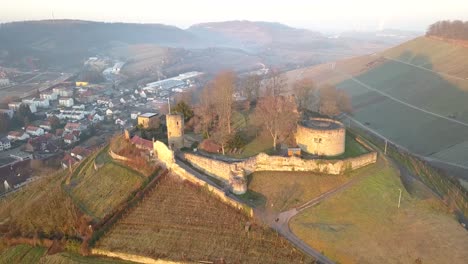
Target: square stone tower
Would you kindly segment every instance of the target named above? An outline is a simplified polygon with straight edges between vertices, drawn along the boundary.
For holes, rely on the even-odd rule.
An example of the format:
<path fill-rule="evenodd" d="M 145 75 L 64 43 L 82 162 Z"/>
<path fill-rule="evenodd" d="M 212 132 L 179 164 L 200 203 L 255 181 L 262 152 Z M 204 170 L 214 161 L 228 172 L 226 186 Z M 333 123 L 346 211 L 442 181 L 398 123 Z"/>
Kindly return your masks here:
<path fill-rule="evenodd" d="M 176 114 L 170 114 L 166 115 L 166 121 L 167 129 L 168 143 L 169 147 L 174 150 L 182 148 L 184 145 L 184 120 L 182 115 Z"/>

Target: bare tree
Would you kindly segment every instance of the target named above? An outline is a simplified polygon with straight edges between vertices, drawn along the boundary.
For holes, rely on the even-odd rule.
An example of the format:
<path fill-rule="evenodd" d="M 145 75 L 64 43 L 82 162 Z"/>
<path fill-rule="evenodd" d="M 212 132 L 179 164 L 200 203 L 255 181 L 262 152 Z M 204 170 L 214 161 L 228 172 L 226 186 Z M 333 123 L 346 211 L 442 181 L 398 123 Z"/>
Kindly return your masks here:
<path fill-rule="evenodd" d="M 210 131 L 216 116 L 213 99 L 211 94 L 213 90 L 213 86 L 210 82 L 206 87 L 204 87 L 201 93 L 200 98 L 199 104 L 194 109 L 194 113 L 196 118 L 195 122 L 198 124 L 194 124 L 194 130 L 202 132 L 208 139 L 210 136 Z"/>
<path fill-rule="evenodd" d="M 272 138 L 273 148 L 276 148 L 278 140 L 284 140 L 289 134 L 293 133 L 294 130 L 298 121 L 299 116 L 296 104 L 292 97 L 276 96 L 266 96 L 258 101 L 252 120 L 266 131 Z"/>
<path fill-rule="evenodd" d="M 284 91 L 287 85 L 287 80 L 286 76 L 277 69 L 271 69 L 267 77 L 266 84 L 266 92 L 265 96 L 280 96 Z"/>
<path fill-rule="evenodd" d="M 217 123 L 227 126 L 227 131 L 230 135 L 232 132 L 231 123 L 232 119 L 233 99 L 233 94 L 235 90 L 236 75 L 231 71 L 221 72 L 221 73 L 217 75 L 213 81 L 212 87 L 213 89 L 212 94 L 212 98 L 214 98 L 214 104 L 218 117 L 219 122 Z"/>
<path fill-rule="evenodd" d="M 246 97 L 248 101 L 252 101 L 257 98 L 258 98 L 260 90 L 262 78 L 261 76 L 254 74 L 253 75 L 249 75 L 242 80 L 241 85 L 241 90 L 242 94 Z"/>
<path fill-rule="evenodd" d="M 334 86 L 330 85 L 326 85 L 321 87 L 319 93 L 319 112 L 324 115 L 333 116 L 340 114 L 342 112 L 351 112 L 352 108 L 350 96 L 343 90 L 339 90 Z"/>
<path fill-rule="evenodd" d="M 315 102 L 315 94 L 317 89 L 315 84 L 313 80 L 309 78 L 305 78 L 295 82 L 293 87 L 295 98 L 296 96 L 296 101 L 299 109 L 306 109 L 311 107 Z"/>

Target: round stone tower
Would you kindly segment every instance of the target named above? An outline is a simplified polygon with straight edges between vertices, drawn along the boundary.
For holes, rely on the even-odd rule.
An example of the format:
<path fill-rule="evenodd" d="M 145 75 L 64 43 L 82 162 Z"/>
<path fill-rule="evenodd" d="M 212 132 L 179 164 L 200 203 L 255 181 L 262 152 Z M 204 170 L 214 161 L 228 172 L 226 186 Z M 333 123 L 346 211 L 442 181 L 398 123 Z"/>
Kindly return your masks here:
<path fill-rule="evenodd" d="M 345 151 L 345 139 L 346 133 L 344 125 L 340 122 L 332 119 L 324 118 L 313 118 L 311 119 L 300 122 L 297 127 L 296 138 L 296 142 L 303 151 L 313 154 L 323 156 L 335 156 L 343 154 Z"/>
<path fill-rule="evenodd" d="M 167 134 L 168 138 L 168 144 L 171 149 L 179 149 L 183 147 L 184 145 L 184 120 L 182 115 L 176 114 L 167 114 L 166 117 Z"/>

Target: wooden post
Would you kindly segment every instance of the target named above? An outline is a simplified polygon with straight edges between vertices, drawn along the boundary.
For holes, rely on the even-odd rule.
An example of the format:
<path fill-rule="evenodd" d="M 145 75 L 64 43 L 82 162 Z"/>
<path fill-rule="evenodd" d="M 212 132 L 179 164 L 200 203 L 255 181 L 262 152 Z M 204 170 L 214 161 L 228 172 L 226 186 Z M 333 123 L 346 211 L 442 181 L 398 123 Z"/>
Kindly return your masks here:
<path fill-rule="evenodd" d="M 398 208 L 400 208 L 401 200 L 402 193 L 402 189 L 400 187 L 399 192 L 399 197 L 398 204 Z"/>
<path fill-rule="evenodd" d="M 387 155 L 387 146 L 388 142 L 386 139 L 385 141 L 384 154 Z"/>

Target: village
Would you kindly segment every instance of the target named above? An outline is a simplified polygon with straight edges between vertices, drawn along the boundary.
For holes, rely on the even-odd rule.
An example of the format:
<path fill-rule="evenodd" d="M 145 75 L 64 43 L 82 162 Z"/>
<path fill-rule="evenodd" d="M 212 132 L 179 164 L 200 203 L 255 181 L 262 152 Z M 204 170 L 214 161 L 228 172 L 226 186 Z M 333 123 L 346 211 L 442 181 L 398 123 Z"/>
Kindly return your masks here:
<path fill-rule="evenodd" d="M 128 85 L 124 87 L 116 85 L 123 77 L 119 76 L 120 69 L 124 63 L 118 62 L 112 67 L 103 71 L 106 82 L 97 84 L 83 81 L 71 77 L 46 89 L 37 89 L 32 95 L 24 97 L 13 97 L 0 112 L 2 129 L 5 133 L 0 133 L 0 172 L 1 178 L 0 195 L 17 189 L 27 183 L 34 180 L 41 169 L 49 167 L 54 168 L 60 167 L 65 169 L 82 160 L 96 149 L 101 148 L 114 134 L 136 126 L 138 119 L 151 113 L 157 117 L 170 99 L 180 93 L 197 86 L 204 73 L 198 72 L 187 72 L 171 78 L 149 83 L 145 85 Z M 92 57 L 85 63 L 96 62 L 97 58 Z M 3 78 L 5 85 L 9 85 L 8 79 Z"/>

